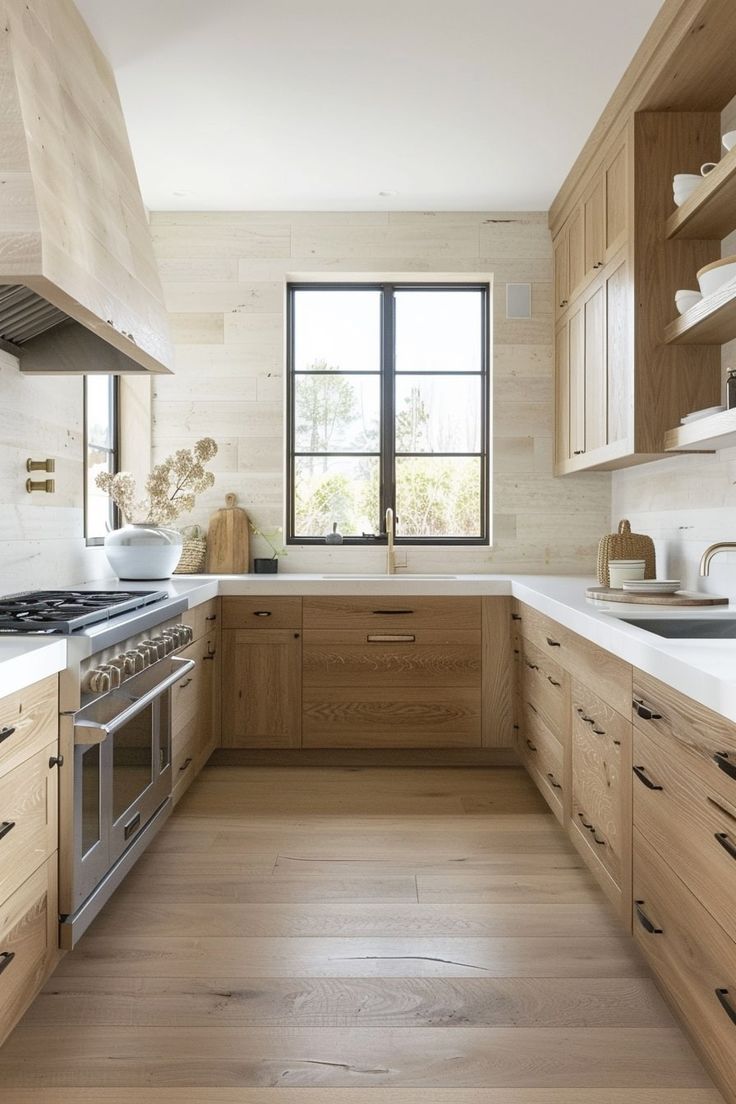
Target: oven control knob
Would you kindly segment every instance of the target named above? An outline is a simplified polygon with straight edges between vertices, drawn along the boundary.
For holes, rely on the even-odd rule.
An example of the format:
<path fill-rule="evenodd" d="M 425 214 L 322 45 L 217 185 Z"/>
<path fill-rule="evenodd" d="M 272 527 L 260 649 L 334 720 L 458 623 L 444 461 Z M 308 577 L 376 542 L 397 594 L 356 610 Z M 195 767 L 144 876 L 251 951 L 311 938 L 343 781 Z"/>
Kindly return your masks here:
<path fill-rule="evenodd" d="M 111 689 L 111 678 L 109 672 L 101 668 L 92 668 L 87 673 L 83 681 L 83 689 L 89 693 L 105 693 Z"/>
<path fill-rule="evenodd" d="M 163 642 L 164 650 L 164 654 L 167 655 L 171 653 L 176 647 L 176 643 L 172 635 L 165 630 L 159 639 Z"/>
<path fill-rule="evenodd" d="M 100 665 L 99 670 L 107 674 L 110 684 L 110 688 L 113 689 L 120 687 L 122 679 L 121 678 L 121 671 L 117 666 L 111 663 Z"/>
<path fill-rule="evenodd" d="M 134 673 L 129 668 L 129 662 L 125 655 L 121 654 L 110 659 L 109 665 L 118 669 L 121 681 L 126 678 L 129 674 Z"/>
<path fill-rule="evenodd" d="M 126 656 L 132 669 L 130 673 L 136 673 L 142 671 L 147 665 L 146 657 L 142 651 L 138 650 L 130 650 L 125 653 Z"/>
<path fill-rule="evenodd" d="M 187 644 L 191 643 L 193 639 L 193 630 L 191 626 L 187 625 L 182 625 L 181 627 L 183 631 L 184 643 Z"/>
<path fill-rule="evenodd" d="M 152 638 L 152 643 L 156 646 L 159 658 L 163 658 L 170 650 L 166 636 L 161 635 Z"/>
<path fill-rule="evenodd" d="M 164 656 L 164 649 L 161 645 L 158 638 L 153 638 L 142 641 L 139 647 L 146 650 L 151 664 Z"/>

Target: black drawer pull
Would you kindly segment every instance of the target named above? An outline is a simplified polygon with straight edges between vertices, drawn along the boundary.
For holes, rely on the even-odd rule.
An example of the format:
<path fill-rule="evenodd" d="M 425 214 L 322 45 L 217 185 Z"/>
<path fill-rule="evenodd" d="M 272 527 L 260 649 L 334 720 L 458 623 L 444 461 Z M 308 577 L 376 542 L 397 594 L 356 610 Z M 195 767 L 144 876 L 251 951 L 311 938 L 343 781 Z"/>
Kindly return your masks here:
<path fill-rule="evenodd" d="M 547 776 L 553 788 L 558 789 L 562 789 L 561 784 L 557 782 L 552 772 L 548 772 Z"/>
<path fill-rule="evenodd" d="M 736 762 L 731 761 L 727 752 L 718 752 L 712 757 L 719 768 L 732 778 L 736 779 Z"/>
<path fill-rule="evenodd" d="M 268 617 L 272 615 L 272 611 L 254 611 L 253 615 L 257 617 L 261 617 L 263 618 Z"/>
<path fill-rule="evenodd" d="M 535 752 L 538 750 L 536 746 L 532 744 L 531 740 L 527 738 L 525 742 L 527 746 L 531 751 Z"/>
<path fill-rule="evenodd" d="M 192 756 L 185 759 L 183 764 L 179 767 L 179 771 L 182 772 L 186 770 L 192 762 Z"/>
<path fill-rule="evenodd" d="M 375 615 L 410 615 L 414 613 L 414 610 L 410 609 L 379 609 L 371 611 Z"/>
<path fill-rule="evenodd" d="M 716 996 L 721 1006 L 728 1016 L 732 1023 L 736 1024 L 736 1009 L 731 1003 L 729 999 L 729 990 L 726 988 L 717 988 L 715 991 Z"/>
<path fill-rule="evenodd" d="M 0 732 L 0 743 L 12 736 L 16 730 L 15 727 L 4 727 Z"/>
<path fill-rule="evenodd" d="M 640 718 L 647 720 L 655 720 L 662 719 L 662 716 L 651 708 L 645 705 L 643 701 L 634 699 L 632 704 L 635 711 Z"/>
<path fill-rule="evenodd" d="M 15 952 L 4 951 L 0 953 L 0 975 L 10 965 L 15 957 Z"/>
<path fill-rule="evenodd" d="M 606 735 L 606 731 L 600 728 L 595 726 L 595 724 L 594 723 L 593 732 L 594 734 L 599 735 Z"/>
<path fill-rule="evenodd" d="M 526 704 L 527 704 L 534 714 L 538 714 L 538 710 L 537 709 L 533 704 L 533 703 L 529 701 L 528 700 Z"/>
<path fill-rule="evenodd" d="M 525 659 L 525 663 L 527 667 L 531 670 L 539 670 L 539 669 L 538 665 L 536 665 Z"/>
<path fill-rule="evenodd" d="M 546 637 L 547 644 L 551 647 L 561 647 L 560 642 L 556 641 L 549 637 Z"/>
<path fill-rule="evenodd" d="M 647 916 L 643 909 L 644 901 L 638 899 L 635 903 L 635 909 L 638 921 L 645 930 L 651 934 L 663 934 L 663 930 L 655 926 Z"/>
<path fill-rule="evenodd" d="M 547 680 L 551 683 L 552 686 L 556 687 L 560 687 L 561 683 L 552 678 L 552 676 L 547 676 Z"/>
<path fill-rule="evenodd" d="M 603 839 L 599 839 L 595 833 L 595 829 L 593 832 L 593 839 L 596 844 L 601 846 L 605 846 L 607 840 Z"/>
<path fill-rule="evenodd" d="M 584 818 L 584 814 L 581 812 L 579 812 L 578 815 L 584 828 L 590 831 L 595 831 L 594 827 L 591 823 L 587 823 Z"/>
<path fill-rule="evenodd" d="M 8 835 L 12 830 L 15 826 L 15 822 L 5 821 L 0 824 L 0 839 L 1 839 Z"/>
<path fill-rule="evenodd" d="M 633 766 L 633 771 L 636 776 L 648 789 L 662 791 L 663 787 L 652 782 L 646 775 L 646 768 L 642 766 Z"/>
<path fill-rule="evenodd" d="M 212 615 L 208 615 L 205 617 L 205 621 L 208 622 L 213 622 L 217 620 L 217 616 L 218 615 L 214 614 Z"/>
<path fill-rule="evenodd" d="M 520 614 L 516 613 L 512 613 L 511 617 L 513 621 L 520 621 L 522 620 L 522 616 Z"/>
<path fill-rule="evenodd" d="M 714 837 L 719 844 L 730 856 L 732 858 L 736 860 L 736 845 L 726 832 L 719 832 L 714 834 Z"/>

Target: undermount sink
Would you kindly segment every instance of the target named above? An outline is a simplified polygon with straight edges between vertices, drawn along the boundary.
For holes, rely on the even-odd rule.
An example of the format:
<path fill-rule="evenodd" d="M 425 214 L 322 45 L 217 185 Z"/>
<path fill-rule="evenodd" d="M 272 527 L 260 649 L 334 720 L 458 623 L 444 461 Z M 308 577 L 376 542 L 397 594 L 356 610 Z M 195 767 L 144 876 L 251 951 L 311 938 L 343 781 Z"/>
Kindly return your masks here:
<path fill-rule="evenodd" d="M 665 619 L 661 618 L 620 618 L 626 623 L 645 630 L 661 637 L 686 640 L 701 639 L 736 639 L 736 617 L 714 617 L 710 619 L 682 618 Z"/>
<path fill-rule="evenodd" d="M 392 581 L 399 582 L 409 580 L 454 580 L 458 576 L 447 574 L 415 574 L 402 572 L 393 575 L 383 574 L 350 574 L 346 573 L 340 574 L 325 574 L 321 576 L 324 580 L 348 580 L 355 581 L 359 580 L 372 581 Z"/>

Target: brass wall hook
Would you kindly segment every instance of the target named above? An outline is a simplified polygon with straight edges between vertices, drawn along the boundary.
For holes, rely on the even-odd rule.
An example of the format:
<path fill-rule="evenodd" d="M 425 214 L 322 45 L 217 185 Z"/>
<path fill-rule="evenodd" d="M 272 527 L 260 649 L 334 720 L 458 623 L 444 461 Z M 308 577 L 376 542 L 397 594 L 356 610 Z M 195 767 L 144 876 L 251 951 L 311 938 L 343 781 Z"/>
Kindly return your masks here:
<path fill-rule="evenodd" d="M 55 493 L 55 480 L 51 479 L 35 481 L 30 478 L 26 480 L 26 490 L 29 494 L 37 491 L 41 491 L 47 493 Z"/>
<path fill-rule="evenodd" d="M 29 473 L 36 471 L 44 471 L 48 473 L 52 473 L 55 472 L 55 459 L 47 458 L 43 460 L 33 460 L 32 458 L 28 458 L 26 462 L 26 469 Z"/>

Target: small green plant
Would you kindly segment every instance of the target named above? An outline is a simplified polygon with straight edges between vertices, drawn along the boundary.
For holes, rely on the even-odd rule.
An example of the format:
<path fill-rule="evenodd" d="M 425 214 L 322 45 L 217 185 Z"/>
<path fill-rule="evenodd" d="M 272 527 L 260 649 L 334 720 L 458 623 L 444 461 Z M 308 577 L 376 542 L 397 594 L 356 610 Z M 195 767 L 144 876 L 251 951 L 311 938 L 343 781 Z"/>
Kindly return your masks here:
<path fill-rule="evenodd" d="M 254 535 L 260 537 L 268 546 L 271 550 L 272 554 L 270 558 L 273 559 L 288 555 L 287 551 L 282 541 L 278 538 L 282 536 L 283 532 L 282 527 L 277 527 L 273 529 L 263 530 L 250 521 L 250 528 Z"/>

